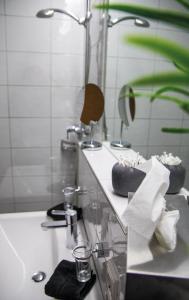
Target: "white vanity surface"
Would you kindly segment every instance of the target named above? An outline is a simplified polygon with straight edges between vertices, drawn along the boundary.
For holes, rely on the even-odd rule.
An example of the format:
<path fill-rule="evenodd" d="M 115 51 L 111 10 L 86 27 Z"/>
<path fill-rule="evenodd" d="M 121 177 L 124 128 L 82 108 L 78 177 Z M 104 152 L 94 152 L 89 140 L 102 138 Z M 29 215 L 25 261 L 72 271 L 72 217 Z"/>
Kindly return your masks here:
<path fill-rule="evenodd" d="M 131 149 L 117 150 L 111 148 L 108 142 L 104 142 L 101 150 L 94 151 L 88 150 L 83 150 L 84 155 L 96 178 L 109 201 L 118 219 L 123 230 L 126 232 L 126 225 L 122 216 L 123 212 L 127 209 L 128 201 L 127 197 L 122 197 L 114 194 L 112 184 L 112 168 L 115 163 L 119 160 L 120 156 L 129 157 L 134 157 L 138 154 Z M 127 260 L 128 272 L 133 273 L 137 273 L 156 274 L 162 276 L 169 276 L 176 277 L 189 278 L 189 237 L 185 236 L 186 231 L 181 229 L 178 233 L 179 239 L 178 245 L 174 252 L 163 255 L 156 253 L 153 260 L 146 263 L 142 263 L 145 253 L 140 253 L 141 251 L 137 252 L 137 257 L 136 261 L 140 261 L 140 264 L 134 263 L 135 259 L 130 250 L 133 246 L 129 244 L 129 238 L 128 241 L 128 255 Z M 189 215 L 189 206 L 182 196 L 182 211 L 186 211 Z M 185 196 L 189 194 L 187 190 L 183 188 L 180 194 Z M 182 226 L 186 226 L 189 230 L 189 222 L 188 221 Z M 187 250 L 185 252 L 184 247 L 186 246 Z"/>
<path fill-rule="evenodd" d="M 122 215 L 123 211 L 127 208 L 128 200 L 126 197 L 122 197 L 114 194 L 112 186 L 112 168 L 114 164 L 119 160 L 120 155 L 124 155 L 124 158 L 127 155 L 131 156 L 136 156 L 136 152 L 131 149 L 125 150 L 114 150 L 110 148 L 108 142 L 104 142 L 101 150 L 94 151 L 88 150 L 82 150 L 92 170 L 102 189 L 106 195 L 111 205 L 117 216 L 120 221 L 120 224 L 124 227 L 124 223 L 122 219 Z"/>

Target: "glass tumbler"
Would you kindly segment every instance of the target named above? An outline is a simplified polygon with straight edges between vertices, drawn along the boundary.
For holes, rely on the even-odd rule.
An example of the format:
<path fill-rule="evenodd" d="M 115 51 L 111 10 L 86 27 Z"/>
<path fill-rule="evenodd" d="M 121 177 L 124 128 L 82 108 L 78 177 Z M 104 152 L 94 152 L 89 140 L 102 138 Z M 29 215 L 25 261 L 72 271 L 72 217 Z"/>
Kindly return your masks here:
<path fill-rule="evenodd" d="M 70 187 L 66 187 L 63 189 L 64 199 L 64 206 L 65 210 L 72 209 L 73 209 L 73 207 L 75 200 L 75 187 L 69 186 Z"/>
<path fill-rule="evenodd" d="M 87 241 L 79 241 L 77 245 L 73 250 L 73 255 L 75 259 L 76 265 L 76 272 L 77 280 L 80 282 L 86 282 L 91 279 L 91 275 L 90 258 L 92 253 L 92 249 L 91 244 Z"/>

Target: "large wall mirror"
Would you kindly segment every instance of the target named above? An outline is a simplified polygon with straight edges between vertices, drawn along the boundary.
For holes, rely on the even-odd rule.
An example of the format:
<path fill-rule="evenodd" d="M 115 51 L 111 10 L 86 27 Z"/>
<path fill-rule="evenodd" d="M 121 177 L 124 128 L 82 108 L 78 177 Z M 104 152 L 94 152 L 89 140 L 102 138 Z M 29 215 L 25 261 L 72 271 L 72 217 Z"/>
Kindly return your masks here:
<path fill-rule="evenodd" d="M 166 39 L 170 39 L 177 42 L 181 45 L 188 47 L 189 41 L 189 36 L 188 32 L 164 23 L 148 20 L 150 23 L 150 27 L 136 26 L 134 20 L 126 20 L 113 25 L 108 28 L 107 64 L 106 91 L 105 95 L 106 103 L 106 113 L 108 128 L 108 139 L 110 142 L 114 140 L 119 140 L 120 130 L 120 117 L 118 109 L 118 101 L 121 88 L 135 78 L 145 74 L 151 74 L 167 70 L 173 70 L 174 66 L 172 62 L 159 55 L 131 45 L 123 40 L 123 37 L 134 33 L 150 35 L 155 37 L 160 36 Z M 173 103 L 166 101 L 157 100 L 151 103 L 148 96 L 144 97 L 136 98 L 136 113 L 134 122 L 130 123 L 128 128 L 124 127 L 123 134 L 123 139 L 131 143 L 133 149 L 139 152 L 147 158 L 156 154 L 161 155 L 164 151 L 177 155 L 181 158 L 186 169 L 189 170 L 189 134 L 168 134 L 161 131 L 161 127 L 188 127 L 189 124 L 188 115 L 181 110 Z M 153 0 L 155 1 L 134 1 L 134 4 L 143 4 L 147 6 L 165 9 L 184 10 L 182 6 L 175 1 Z M 116 20 L 116 18 L 121 18 L 128 15 L 114 10 L 110 10 L 111 20 Z M 145 94 L 155 91 L 155 87 L 151 86 L 144 88 L 135 88 L 134 92 L 141 92 Z M 189 187 L 189 178 L 187 174 L 184 186 Z M 110 3 L 121 2 L 125 3 L 130 1 L 110 1 Z"/>

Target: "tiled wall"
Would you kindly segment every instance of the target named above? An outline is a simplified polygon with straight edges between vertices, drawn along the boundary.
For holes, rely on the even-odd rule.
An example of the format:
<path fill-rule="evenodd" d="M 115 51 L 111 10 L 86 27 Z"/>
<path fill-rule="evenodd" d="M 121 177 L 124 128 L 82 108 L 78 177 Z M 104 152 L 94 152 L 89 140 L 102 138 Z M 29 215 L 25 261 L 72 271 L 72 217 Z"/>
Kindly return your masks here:
<path fill-rule="evenodd" d="M 149 34 L 153 36 L 160 36 L 174 40 L 187 47 L 189 44 L 189 34 L 177 28 L 164 24 L 153 21 L 150 21 L 150 28 L 141 28 L 134 26 L 133 21 L 125 21 L 108 29 L 108 47 L 107 70 L 106 108 L 107 122 L 109 126 L 109 140 L 119 139 L 120 123 L 117 106 L 117 101 L 121 87 L 132 79 L 138 76 L 168 69 L 173 69 L 173 65 L 160 56 L 136 47 L 123 43 L 123 36 L 134 33 Z M 162 126 L 168 127 L 189 126 L 188 116 L 181 111 L 174 104 L 158 100 L 151 104 L 147 98 L 138 98 L 136 108 L 136 119 L 130 126 L 128 130 L 124 132 L 124 137 L 132 143 L 134 149 L 141 152 L 145 157 L 149 157 L 153 154 L 160 154 L 165 150 L 181 157 L 186 168 L 189 170 L 189 135 L 165 134 L 160 131 Z M 145 0 L 141 1 L 137 0 L 131 1 L 112 0 L 109 2 L 128 2 L 163 8 L 170 8 L 179 10 L 183 9 L 176 1 L 168 0 L 155 0 L 151 1 Z M 111 18 L 123 16 L 122 12 L 110 11 Z M 186 183 L 186 187 L 189 188 L 189 177 L 187 174 Z M 149 92 L 153 89 L 147 89 L 143 92 Z"/>
<path fill-rule="evenodd" d="M 78 121 L 81 111 L 83 95 L 82 89 L 84 78 L 84 28 L 65 16 L 57 14 L 51 19 L 38 19 L 34 16 L 41 8 L 55 7 L 69 10 L 82 18 L 85 14 L 85 1 L 81 0 L 0 0 L 0 212 L 5 212 L 44 209 L 57 202 L 62 200 L 62 194 L 61 190 L 66 183 L 73 182 L 74 174 L 74 163 L 67 163 L 73 154 L 61 155 L 60 148 L 60 140 L 66 138 L 66 126 L 71 125 Z"/>
<path fill-rule="evenodd" d="M 60 153 L 60 140 L 66 137 L 66 126 L 78 123 L 83 101 L 84 63 L 84 28 L 65 16 L 57 14 L 51 19 L 38 19 L 34 16 L 38 10 L 48 7 L 56 7 L 70 10 L 79 16 L 83 16 L 85 12 L 85 0 L 0 0 L 0 212 L 6 212 L 39 209 L 43 209 L 62 200 L 62 187 L 66 184 L 72 183 L 74 178 L 74 162 L 72 154 L 67 154 L 73 163 L 69 163 L 68 157 Z M 188 44 L 188 35 L 180 30 L 152 21 L 150 29 L 139 29 L 133 26 L 132 22 L 125 22 L 109 28 L 106 101 L 106 113 L 110 135 L 108 139 L 114 139 L 118 137 L 119 127 L 119 121 L 116 103 L 120 87 L 129 80 L 139 74 L 164 68 L 171 65 L 162 58 L 123 44 L 121 38 L 125 32 L 149 32 L 154 35 L 161 33 L 167 37 L 172 36 L 186 45 Z M 185 166 L 189 169 L 188 151 L 189 141 L 189 136 L 164 135 L 159 130 L 162 125 L 180 125 L 188 126 L 188 116 L 184 115 L 172 104 L 158 101 L 152 105 L 145 99 L 137 100 L 137 112 L 136 119 L 127 132 L 127 137 L 132 143 L 134 148 L 144 154 L 145 156 L 165 150 L 178 154 L 183 158 Z M 89 80 L 99 84 L 100 79 L 96 71 L 101 63 L 98 59 L 97 52 L 93 51 L 98 43 L 98 13 L 95 11 L 91 32 L 94 36 Z M 176 8 L 181 7 L 173 1 L 145 0 L 137 2 L 158 6 L 169 6 L 174 4 Z M 112 16 L 121 15 L 111 11 Z M 92 4 L 101 1 L 93 0 Z"/>

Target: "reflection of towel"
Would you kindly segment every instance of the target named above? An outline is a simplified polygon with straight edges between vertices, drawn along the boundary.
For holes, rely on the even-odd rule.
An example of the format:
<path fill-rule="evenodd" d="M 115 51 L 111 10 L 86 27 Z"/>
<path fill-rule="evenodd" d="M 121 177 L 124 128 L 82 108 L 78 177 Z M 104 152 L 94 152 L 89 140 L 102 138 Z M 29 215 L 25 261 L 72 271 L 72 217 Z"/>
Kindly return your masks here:
<path fill-rule="evenodd" d="M 63 215 L 52 215 L 51 211 L 54 210 L 65 210 L 64 203 L 61 203 L 47 210 L 47 216 L 51 217 L 54 220 L 65 220 L 65 216 Z M 79 221 L 82 217 L 82 208 L 79 208 L 75 206 L 73 206 L 73 208 L 76 212 L 77 210 L 77 218 Z"/>
<path fill-rule="evenodd" d="M 78 281 L 76 277 L 76 266 L 75 262 L 65 261 L 67 260 L 62 260 L 56 268 L 53 274 L 50 279 L 45 286 L 45 294 L 51 297 L 53 297 L 57 299 L 70 300 L 82 300 L 86 296 L 93 286 L 96 280 L 96 275 L 92 273 L 91 279 L 88 281 L 83 283 Z"/>
<path fill-rule="evenodd" d="M 179 219 L 180 215 L 178 210 L 175 210 L 171 211 L 164 211 L 161 216 L 161 218 L 159 222 L 155 231 L 155 234 L 157 239 L 162 247 L 170 251 L 172 251 L 174 250 L 176 246 L 177 238 L 176 225 Z"/>
<path fill-rule="evenodd" d="M 140 170 L 145 171 L 146 176 L 129 203 L 127 208 L 123 214 L 123 219 L 128 226 L 129 230 L 128 241 L 130 252 L 128 261 L 133 265 L 139 263 L 144 263 L 145 261 L 149 261 L 153 259 L 149 246 L 150 241 L 155 231 L 160 245 L 168 250 L 174 250 L 176 245 L 176 224 L 179 217 L 179 211 L 171 212 L 166 212 L 166 203 L 164 196 L 169 186 L 169 170 L 162 165 L 154 156 L 150 160 L 139 166 Z"/>

